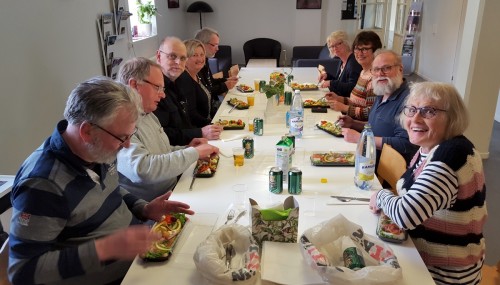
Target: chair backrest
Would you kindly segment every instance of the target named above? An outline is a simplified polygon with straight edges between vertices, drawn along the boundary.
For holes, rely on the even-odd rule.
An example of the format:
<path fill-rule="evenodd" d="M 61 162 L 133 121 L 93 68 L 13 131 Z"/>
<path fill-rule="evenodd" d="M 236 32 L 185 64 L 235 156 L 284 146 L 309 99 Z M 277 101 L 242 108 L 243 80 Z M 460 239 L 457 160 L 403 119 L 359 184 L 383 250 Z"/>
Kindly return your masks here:
<path fill-rule="evenodd" d="M 327 59 L 331 58 L 330 56 L 330 52 L 327 46 L 328 45 L 324 45 L 320 51 L 319 56 L 318 54 L 318 59 Z"/>
<path fill-rule="evenodd" d="M 276 59 L 278 64 L 280 63 L 281 46 L 280 42 L 273 39 L 267 38 L 255 38 L 244 43 L 243 48 L 245 59 L 246 65 L 251 58 L 272 58 Z"/>
<path fill-rule="evenodd" d="M 396 184 L 399 179 L 406 170 L 406 161 L 403 156 L 388 144 L 384 144 L 381 153 L 377 170 L 377 175 L 380 182 L 382 184 L 386 181 L 391 187 L 391 189 L 395 195 L 397 195 Z"/>
<path fill-rule="evenodd" d="M 320 53 L 323 48 L 323 46 L 295 46 L 293 47 L 292 56 L 292 62 L 293 62 L 299 59 L 318 59 Z"/>
<path fill-rule="evenodd" d="M 0 249 L 0 285 L 9 285 L 11 284 L 8 279 L 7 275 L 8 263 L 9 255 L 9 251 L 8 238 L 4 243 Z"/>
<path fill-rule="evenodd" d="M 232 51 L 231 46 L 227 45 L 219 45 L 219 49 L 215 55 L 215 58 L 219 59 L 218 60 L 218 71 L 222 71 L 226 77 L 228 75 L 227 74 L 232 65 Z"/>

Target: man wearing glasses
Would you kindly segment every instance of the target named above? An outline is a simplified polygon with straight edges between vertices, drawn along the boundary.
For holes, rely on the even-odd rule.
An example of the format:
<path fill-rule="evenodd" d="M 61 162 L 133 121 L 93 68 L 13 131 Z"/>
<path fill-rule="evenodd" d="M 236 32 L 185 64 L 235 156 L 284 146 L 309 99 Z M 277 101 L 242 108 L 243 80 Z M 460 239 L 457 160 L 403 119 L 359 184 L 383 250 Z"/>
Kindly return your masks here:
<path fill-rule="evenodd" d="M 212 98 L 216 99 L 220 95 L 224 95 L 228 90 L 233 88 L 237 83 L 239 79 L 235 76 L 231 76 L 227 78 L 214 79 L 211 71 L 208 64 L 208 58 L 213 58 L 218 50 L 219 46 L 220 40 L 218 32 L 210 28 L 206 27 L 196 32 L 195 38 L 203 43 L 205 47 L 206 53 L 207 58 L 205 62 L 205 66 L 199 71 L 198 75 L 199 75 L 203 85 L 211 92 Z M 218 102 L 217 106 L 221 104 Z"/>
<path fill-rule="evenodd" d="M 375 142 L 377 150 L 377 165 L 379 160 L 381 150 L 384 143 L 387 143 L 403 155 L 408 162 L 416 151 L 418 147 L 410 143 L 408 134 L 404 128 L 399 124 L 395 118 L 400 114 L 403 109 L 403 104 L 405 99 L 409 93 L 409 88 L 407 83 L 403 78 L 403 68 L 400 56 L 391 51 L 385 50 L 378 50 L 375 54 L 375 58 L 372 64 L 371 72 L 373 76 L 372 83 L 374 92 L 377 96 L 369 114 L 368 121 L 372 128 L 375 138 Z M 357 143 L 360 137 L 360 132 L 363 130 L 365 122 L 354 120 L 351 117 L 343 115 L 339 117 L 339 123 L 343 128 L 342 133 L 346 142 Z"/>
<path fill-rule="evenodd" d="M 160 100 L 165 97 L 161 67 L 156 63 L 144 58 L 133 58 L 121 66 L 118 76 L 120 82 L 128 85 L 139 93 L 142 98 L 143 111 L 138 122 L 138 131 L 131 139 L 129 148 L 121 149 L 118 155 L 118 170 L 120 174 L 120 184 L 131 193 L 143 199 L 150 201 L 172 189 L 177 181 L 177 176 L 183 173 L 186 169 L 200 158 L 207 158 L 210 154 L 219 152 L 217 147 L 207 144 L 207 139 L 197 138 L 193 139 L 188 146 L 172 146 L 157 118 L 152 112 L 156 109 Z"/>
<path fill-rule="evenodd" d="M 173 37 L 166 37 L 163 41 L 158 50 L 156 55 L 157 63 L 160 64 L 162 70 L 166 97 L 160 100 L 158 107 L 154 112 L 170 141 L 171 145 L 185 145 L 190 143 L 193 138 L 204 138 L 210 140 L 218 140 L 223 127 L 216 125 L 210 125 L 200 128 L 195 128 L 192 123 L 186 111 L 186 107 L 187 101 L 184 92 L 192 92 L 189 89 L 181 90 L 177 87 L 184 78 L 179 77 L 190 75 L 183 75 L 187 58 L 187 53 L 185 45 L 180 39 Z"/>
<path fill-rule="evenodd" d="M 115 162 L 117 152 L 130 146 L 130 139 L 136 131 L 136 122 L 139 116 L 140 98 L 129 88 L 108 78 L 96 77 L 79 84 L 69 95 L 64 113 L 65 120 L 60 121 L 50 137 L 24 162 L 16 176 L 12 192 L 12 203 L 13 209 L 9 241 L 10 250 L 9 279 L 14 284 L 119 284 L 136 255 L 145 252 L 157 238 L 147 226 L 137 225 L 148 219 L 160 220 L 162 215 L 169 212 L 193 213 L 187 204 L 168 200 L 171 192 L 157 198 L 149 203 L 132 195 L 119 186 Z"/>

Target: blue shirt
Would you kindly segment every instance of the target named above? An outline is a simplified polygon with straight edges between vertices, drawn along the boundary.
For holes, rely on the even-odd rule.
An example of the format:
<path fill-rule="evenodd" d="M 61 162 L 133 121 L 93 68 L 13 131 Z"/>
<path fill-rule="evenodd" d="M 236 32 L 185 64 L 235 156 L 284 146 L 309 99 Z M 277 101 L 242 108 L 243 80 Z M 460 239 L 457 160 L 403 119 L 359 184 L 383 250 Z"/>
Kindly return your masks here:
<path fill-rule="evenodd" d="M 389 96 L 386 101 L 382 101 L 383 96 L 377 96 L 369 114 L 368 122 L 371 126 L 373 132 L 376 137 L 382 137 L 382 143 L 387 143 L 405 157 L 407 164 L 416 151 L 417 151 L 418 147 L 410 143 L 407 131 L 399 124 L 398 117 L 402 111 L 406 97 L 409 95 L 409 88 L 407 82 L 403 81 L 402 85 Z M 380 157 L 380 150 L 377 150 L 377 164 Z"/>

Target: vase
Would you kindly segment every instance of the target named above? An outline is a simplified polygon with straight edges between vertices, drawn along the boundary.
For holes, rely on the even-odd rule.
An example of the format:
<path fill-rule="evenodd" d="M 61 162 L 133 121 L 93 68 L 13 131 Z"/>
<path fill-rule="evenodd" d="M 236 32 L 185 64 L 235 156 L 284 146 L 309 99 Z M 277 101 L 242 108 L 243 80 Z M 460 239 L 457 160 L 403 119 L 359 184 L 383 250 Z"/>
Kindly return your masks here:
<path fill-rule="evenodd" d="M 152 32 L 152 24 L 150 23 L 148 24 L 139 24 L 138 29 L 138 35 L 144 37 L 146 37 L 151 36 Z"/>

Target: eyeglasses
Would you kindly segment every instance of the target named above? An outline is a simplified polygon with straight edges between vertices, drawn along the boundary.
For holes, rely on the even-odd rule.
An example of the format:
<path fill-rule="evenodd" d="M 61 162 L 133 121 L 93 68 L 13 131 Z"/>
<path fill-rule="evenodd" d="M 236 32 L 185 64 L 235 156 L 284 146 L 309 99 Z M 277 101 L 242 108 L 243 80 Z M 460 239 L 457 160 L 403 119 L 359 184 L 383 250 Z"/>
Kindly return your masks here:
<path fill-rule="evenodd" d="M 408 117 L 413 117 L 419 112 L 422 117 L 428 119 L 432 118 L 436 115 L 438 110 L 439 111 L 446 112 L 446 110 L 436 108 L 432 107 L 422 107 L 418 108 L 413 106 L 404 106 L 403 113 Z"/>
<path fill-rule="evenodd" d="M 371 73 L 373 74 L 377 74 L 381 72 L 386 73 L 390 72 L 391 71 L 393 67 L 400 66 L 397 64 L 393 65 L 389 65 L 381 67 L 376 67 L 371 69 Z"/>
<path fill-rule="evenodd" d="M 140 80 L 144 82 L 145 82 L 157 88 L 157 93 L 165 93 L 165 87 L 157 85 L 145 79 Z"/>
<path fill-rule="evenodd" d="M 215 44 L 208 42 L 210 43 L 206 43 L 208 44 L 215 48 L 215 47 L 219 47 L 219 44 Z"/>
<path fill-rule="evenodd" d="M 185 62 L 187 59 L 187 57 L 185 56 L 179 56 L 174 53 L 167 53 L 161 50 L 158 51 L 166 55 L 168 59 L 172 61 L 176 61 L 177 59 L 181 62 Z"/>
<path fill-rule="evenodd" d="M 354 48 L 354 52 L 366 53 L 368 51 L 372 51 L 373 48 L 371 47 L 366 47 L 362 48 L 356 47 Z"/>
<path fill-rule="evenodd" d="M 137 126 L 134 130 L 132 134 L 128 135 L 125 137 L 123 139 L 117 136 L 105 129 L 98 125 L 94 123 L 91 123 L 89 124 L 98 128 L 111 136 L 119 141 L 120 141 L 120 146 L 121 146 L 127 142 L 127 141 L 138 131 Z"/>
<path fill-rule="evenodd" d="M 338 48 L 343 44 L 342 40 L 341 42 L 339 42 L 335 44 L 329 45 L 328 48 L 331 49 Z"/>

